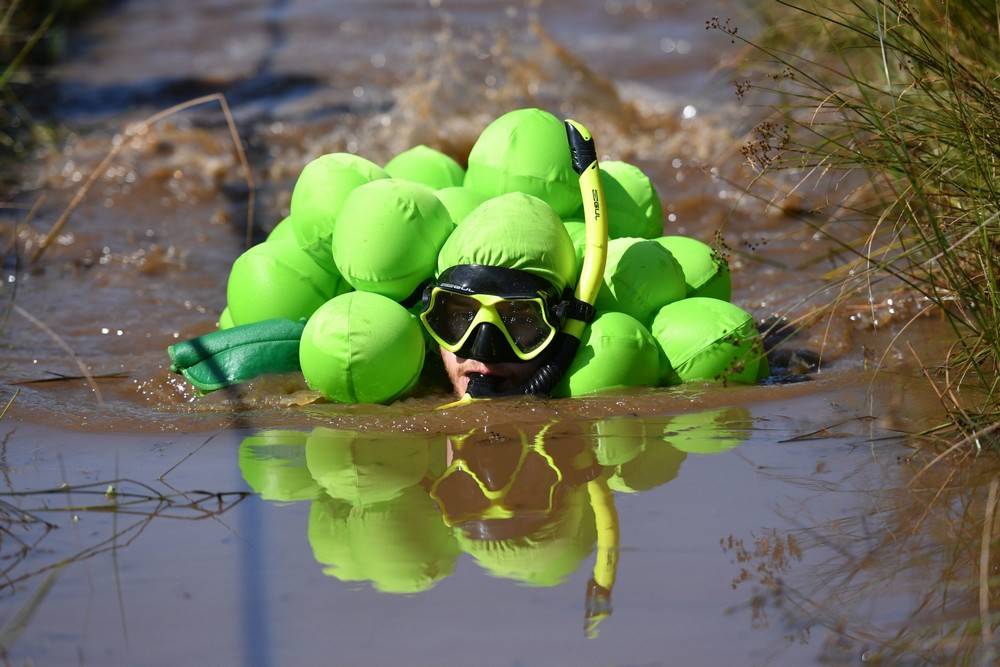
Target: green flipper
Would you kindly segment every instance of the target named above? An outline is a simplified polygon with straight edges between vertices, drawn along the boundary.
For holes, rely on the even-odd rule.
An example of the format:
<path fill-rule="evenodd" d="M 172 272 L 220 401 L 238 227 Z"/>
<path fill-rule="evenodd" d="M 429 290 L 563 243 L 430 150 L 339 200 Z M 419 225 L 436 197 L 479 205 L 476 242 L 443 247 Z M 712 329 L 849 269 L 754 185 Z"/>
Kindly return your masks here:
<path fill-rule="evenodd" d="M 170 370 L 183 376 L 202 393 L 207 393 L 267 374 L 299 371 L 299 345 L 306 320 L 294 321 L 281 318 L 275 318 L 214 332 L 170 346 L 167 350 L 172 362 Z"/>

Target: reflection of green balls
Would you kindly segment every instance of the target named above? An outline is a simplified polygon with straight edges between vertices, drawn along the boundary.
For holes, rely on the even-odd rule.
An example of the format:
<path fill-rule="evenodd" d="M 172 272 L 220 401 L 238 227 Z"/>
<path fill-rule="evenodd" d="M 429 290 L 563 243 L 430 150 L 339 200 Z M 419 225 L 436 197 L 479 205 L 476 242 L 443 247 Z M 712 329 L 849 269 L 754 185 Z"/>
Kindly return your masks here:
<path fill-rule="evenodd" d="M 418 145 L 399 154 L 386 163 L 384 170 L 390 177 L 422 184 L 437 190 L 443 188 L 463 185 L 465 171 L 458 162 L 451 157 L 437 150 L 424 145 Z"/>
<path fill-rule="evenodd" d="M 425 348 L 419 321 L 401 305 L 383 296 L 368 292 L 351 292 L 332 299 L 317 310 L 305 325 L 300 344 L 300 365 L 307 384 L 313 389 L 321 391 L 328 399 L 343 403 L 387 403 L 401 395 L 416 383 L 423 364 Z"/>
<path fill-rule="evenodd" d="M 602 466 L 612 466 L 624 464 L 638 456 L 646 445 L 647 440 L 646 423 L 645 419 L 632 416 L 612 416 L 594 422 L 594 446 L 596 459 Z"/>
<path fill-rule="evenodd" d="M 475 190 L 462 186 L 455 186 L 436 190 L 435 194 L 448 211 L 454 224 L 459 225 L 469 213 L 486 200 L 485 196 Z"/>
<path fill-rule="evenodd" d="M 745 407 L 735 406 L 701 412 L 687 413 L 673 417 L 663 428 L 662 439 L 677 449 L 684 452 L 705 454 L 722 452 L 736 447 L 748 438 L 753 427 L 753 421 L 750 413 Z"/>
<path fill-rule="evenodd" d="M 572 240 L 577 260 L 577 265 L 578 269 L 582 269 L 586 248 L 586 223 L 578 220 L 571 219 L 569 220 L 564 220 L 564 225 Z"/>
<path fill-rule="evenodd" d="M 578 177 L 572 166 L 565 126 L 559 119 L 547 112 L 537 109 L 519 109 L 505 114 L 491 123 L 482 133 L 470 152 L 464 184 L 490 197 L 512 192 L 520 192 L 533 195 L 548 203 L 560 216 L 570 215 L 581 206 L 581 197 Z"/>
<path fill-rule="evenodd" d="M 618 492 L 634 492 L 648 490 L 664 484 L 674 479 L 687 455 L 686 453 L 675 448 L 664 442 L 650 438 L 643 450 L 639 455 L 618 466 L 614 474 L 608 481 L 609 487 Z"/>
<path fill-rule="evenodd" d="M 734 305 L 722 300 L 705 297 L 693 297 L 664 306 L 655 317 L 651 330 L 665 356 L 661 360 L 662 383 L 668 385 L 694 380 L 717 380 L 751 384 L 766 376 L 769 372 L 761 338 L 751 315 Z"/>
<path fill-rule="evenodd" d="M 305 449 L 307 432 L 277 429 L 264 431 L 243 440 L 239 449 L 239 466 L 244 479 L 253 490 L 266 500 L 289 502 L 315 498 L 320 492 L 320 488 L 313 478 L 306 464 Z"/>
<path fill-rule="evenodd" d="M 600 173 L 606 201 L 608 232 L 610 238 L 635 237 L 653 239 L 663 234 L 662 204 L 655 188 L 646 174 L 639 168 L 626 162 L 614 161 L 605 161 L 600 164 Z"/>
<path fill-rule="evenodd" d="M 309 317 L 314 311 L 331 298 L 350 289 L 333 267 L 321 267 L 293 241 L 265 241 L 250 248 L 234 261 L 227 284 L 227 300 L 229 313 L 234 325 L 241 325 L 273 318 L 296 320 Z"/>
<path fill-rule="evenodd" d="M 665 248 L 655 241 L 637 238 L 620 238 L 609 241 L 603 282 L 594 305 L 598 310 L 623 312 L 632 316 L 648 328 L 657 312 L 665 305 L 684 298 L 686 290 L 681 266 Z"/>
<path fill-rule="evenodd" d="M 612 311 L 602 313 L 587 327 L 581 340 L 580 348 L 562 379 L 552 393 L 554 397 L 578 396 L 616 387 L 657 386 L 660 378 L 659 349 L 651 334 L 643 325 L 630 315 Z"/>
<path fill-rule="evenodd" d="M 428 589 L 452 573 L 459 550 L 439 511 L 422 487 L 409 487 L 391 501 L 356 507 L 345 501 L 326 497 L 312 503 L 309 517 L 308 536 L 316 561 L 323 565 L 323 573 L 345 581 L 369 581 L 375 589 L 390 593 L 414 593 Z"/>
<path fill-rule="evenodd" d="M 388 178 L 384 170 L 363 157 L 348 153 L 334 153 L 318 157 L 306 165 L 295 183 L 291 197 L 290 208 L 294 233 L 299 245 L 323 265 L 332 261 L 330 255 L 330 242 L 336 217 L 347 195 L 359 186 L 373 180 Z"/>
<path fill-rule="evenodd" d="M 693 238 L 682 236 L 666 236 L 655 239 L 673 255 L 684 271 L 687 297 L 698 296 L 709 297 L 729 301 L 731 297 L 731 279 L 727 260 L 706 244 Z"/>
<path fill-rule="evenodd" d="M 429 444 L 426 438 L 409 434 L 362 432 L 318 427 L 310 433 L 305 445 L 305 459 L 314 479 L 330 497 L 344 499 L 357 506 L 392 500 L 402 494 L 405 489 L 418 484 L 427 474 L 429 462 Z"/>
<path fill-rule="evenodd" d="M 377 293 L 399 301 L 411 295 L 418 286 L 433 275 L 437 265 L 438 253 L 454 226 L 447 210 L 426 186 L 396 179 L 384 179 L 371 182 L 355 189 L 345 200 L 335 223 L 332 239 L 332 251 L 335 264 L 346 280 L 357 289 Z"/>

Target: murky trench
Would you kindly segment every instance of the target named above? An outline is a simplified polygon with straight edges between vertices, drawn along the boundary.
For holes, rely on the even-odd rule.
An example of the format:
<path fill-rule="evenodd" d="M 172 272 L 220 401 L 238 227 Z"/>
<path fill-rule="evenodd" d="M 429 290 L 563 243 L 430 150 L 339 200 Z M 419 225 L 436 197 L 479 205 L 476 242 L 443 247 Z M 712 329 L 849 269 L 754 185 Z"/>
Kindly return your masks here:
<path fill-rule="evenodd" d="M 704 24 L 723 15 L 753 31 L 753 15 L 724 2 L 349 2 L 225 0 L 164 3 L 122 0 L 74 31 L 52 84 L 50 112 L 70 130 L 65 142 L 20 165 L 20 187 L 0 216 L 3 242 L 19 237 L 4 266 L 2 441 L 0 645 L 9 664 L 171 665 L 186 662 L 252 665 L 336 663 L 369 665 L 986 664 L 992 661 L 997 477 L 986 460 L 936 464 L 911 436 L 939 420 L 940 403 L 919 369 L 951 340 L 942 322 L 899 294 L 841 308 L 789 343 L 822 356 L 804 381 L 753 386 L 689 385 L 562 400 L 507 400 L 438 411 L 448 393 L 431 389 L 388 406 L 317 404 L 296 377 L 271 377 L 201 398 L 167 368 L 166 346 L 214 329 L 232 261 L 287 216 L 291 188 L 306 161 L 327 152 L 352 151 L 380 163 L 421 142 L 462 159 L 486 123 L 511 108 L 534 106 L 586 122 L 603 158 L 630 161 L 649 173 L 664 203 L 665 231 L 727 245 L 735 301 L 759 319 L 805 312 L 824 303 L 823 276 L 840 262 L 830 244 L 793 218 L 740 193 L 753 174 L 738 150 L 765 109 L 737 103 L 731 66 L 747 55 Z M 822 206 L 835 192 L 802 193 L 801 209 Z"/>

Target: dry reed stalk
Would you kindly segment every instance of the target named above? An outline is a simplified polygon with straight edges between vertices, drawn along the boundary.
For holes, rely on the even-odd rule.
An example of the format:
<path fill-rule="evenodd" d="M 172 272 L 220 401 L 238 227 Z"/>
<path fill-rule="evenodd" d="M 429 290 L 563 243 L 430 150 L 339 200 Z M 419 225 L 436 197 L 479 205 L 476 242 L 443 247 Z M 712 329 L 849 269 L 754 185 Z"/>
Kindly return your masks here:
<path fill-rule="evenodd" d="M 992 539 L 992 530 L 994 516 L 996 511 L 998 486 L 1000 486 L 1000 476 L 994 476 L 991 481 L 988 493 L 980 553 L 979 602 L 979 608 L 982 638 L 984 647 L 989 647 L 992 637 L 992 625 L 990 621 L 989 584 L 990 570 L 990 547 Z"/>
<path fill-rule="evenodd" d="M 248 205 L 246 239 L 248 246 L 251 240 L 254 214 L 255 188 L 251 171 L 229 106 L 223 94 L 215 93 L 190 100 L 161 111 L 140 122 L 127 127 L 117 135 L 113 147 L 78 191 L 31 256 L 30 263 L 35 263 L 59 234 L 74 210 L 80 205 L 96 182 L 107 170 L 113 160 L 128 143 L 128 139 L 145 132 L 155 123 L 165 118 L 190 108 L 211 102 L 218 102 L 225 116 L 236 153 L 241 165 L 248 188 Z"/>

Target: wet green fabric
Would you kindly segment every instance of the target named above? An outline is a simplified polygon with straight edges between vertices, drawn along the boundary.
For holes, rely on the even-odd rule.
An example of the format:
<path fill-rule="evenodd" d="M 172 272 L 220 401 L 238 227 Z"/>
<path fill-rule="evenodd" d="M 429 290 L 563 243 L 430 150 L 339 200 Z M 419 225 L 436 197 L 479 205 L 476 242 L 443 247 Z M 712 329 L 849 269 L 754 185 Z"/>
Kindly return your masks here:
<path fill-rule="evenodd" d="M 600 175 L 606 199 L 609 238 L 637 237 L 650 239 L 660 236 L 663 232 L 663 216 L 662 205 L 658 194 L 650 179 L 641 169 L 628 163 L 619 161 L 602 161 L 600 165 Z"/>
<path fill-rule="evenodd" d="M 690 297 L 663 307 L 654 320 L 650 331 L 657 340 L 664 355 L 661 359 L 661 380 L 664 385 L 680 384 L 687 381 L 712 380 L 752 384 L 768 375 L 768 367 L 762 341 L 752 316 L 737 306 L 721 300 L 707 297 Z"/>
<path fill-rule="evenodd" d="M 170 370 L 183 376 L 200 391 L 206 393 L 246 381 L 265 374 L 299 371 L 299 344 L 305 324 L 303 320 L 296 322 L 286 319 L 276 318 L 218 331 L 170 346 L 167 351 L 172 362 Z"/>
<path fill-rule="evenodd" d="M 660 307 L 685 298 L 686 288 L 682 267 L 668 250 L 653 240 L 629 237 L 609 240 L 603 282 L 594 305 L 600 311 L 617 311 L 630 315 L 649 328 Z"/>
<path fill-rule="evenodd" d="M 342 403 L 388 403 L 405 393 L 417 382 L 424 361 L 425 349 L 424 339 L 419 320 L 398 303 L 380 294 L 359 291 L 345 294 L 330 300 L 314 313 L 305 326 L 299 350 L 299 360 L 303 375 L 310 388 L 321 391 L 327 399 Z"/>
<path fill-rule="evenodd" d="M 658 346 L 650 332 L 636 319 L 624 313 L 616 312 L 598 313 L 596 318 L 584 332 L 579 349 L 561 381 L 552 392 L 553 397 L 579 396 L 619 387 L 657 386 L 660 378 L 660 354 Z"/>
<path fill-rule="evenodd" d="M 331 261 L 325 266 L 319 264 L 294 241 L 278 239 L 254 245 L 239 256 L 233 264 L 227 284 L 227 309 L 234 325 L 241 325 L 276 318 L 295 320 L 309 317 L 324 303 L 335 296 L 353 289 L 338 272 Z"/>
<path fill-rule="evenodd" d="M 433 276 L 439 251 L 454 228 L 450 213 L 430 188 L 421 184 L 397 179 L 381 179 L 359 186 L 345 200 L 337 217 L 331 240 L 332 256 L 338 270 L 355 289 L 384 295 L 396 301 L 404 301 L 422 283 Z"/>
<path fill-rule="evenodd" d="M 397 155 L 386 163 L 384 170 L 390 177 L 420 183 L 436 190 L 463 185 L 465 170 L 453 157 L 425 145 L 417 145 Z"/>
<path fill-rule="evenodd" d="M 576 256 L 572 241 L 561 219 L 551 207 L 536 197 L 521 193 L 513 193 L 491 198 L 471 212 L 446 241 L 438 257 L 438 272 L 459 264 L 479 264 L 525 271 L 548 281 L 560 291 L 575 284 L 577 273 Z"/>
<path fill-rule="evenodd" d="M 729 301 L 732 293 L 730 273 L 727 260 L 708 245 L 696 239 L 684 236 L 674 235 L 661 237 L 654 239 L 672 254 L 683 270 L 687 297 L 704 296 Z"/>
<path fill-rule="evenodd" d="M 578 177 L 573 167 L 564 123 L 553 115 L 543 110 L 529 108 L 511 111 L 498 118 L 485 128 L 470 151 L 464 185 L 491 197 L 513 192 L 530 194 L 544 200 L 561 216 L 571 214 L 582 205 Z"/>
<path fill-rule="evenodd" d="M 380 167 L 363 157 L 349 153 L 332 153 L 318 157 L 307 164 L 296 181 L 291 197 L 290 208 L 294 236 L 302 249 L 312 256 L 322 266 L 331 265 L 330 242 L 337 215 L 346 198 L 354 189 L 372 181 L 388 178 L 388 174 Z"/>

